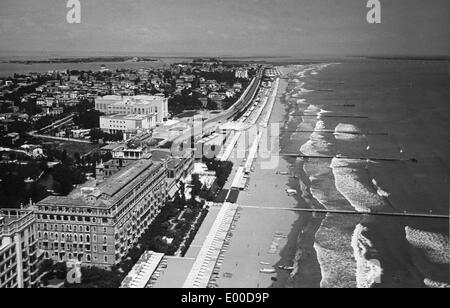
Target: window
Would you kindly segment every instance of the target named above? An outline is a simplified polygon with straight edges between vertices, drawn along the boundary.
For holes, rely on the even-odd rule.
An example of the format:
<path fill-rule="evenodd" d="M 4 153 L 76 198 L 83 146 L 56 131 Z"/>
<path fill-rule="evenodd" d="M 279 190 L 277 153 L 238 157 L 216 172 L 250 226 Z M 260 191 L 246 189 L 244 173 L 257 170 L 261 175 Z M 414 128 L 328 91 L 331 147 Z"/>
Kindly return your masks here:
<path fill-rule="evenodd" d="M 106 256 L 104 256 L 104 262 L 107 263 L 108 263 L 108 257 Z"/>

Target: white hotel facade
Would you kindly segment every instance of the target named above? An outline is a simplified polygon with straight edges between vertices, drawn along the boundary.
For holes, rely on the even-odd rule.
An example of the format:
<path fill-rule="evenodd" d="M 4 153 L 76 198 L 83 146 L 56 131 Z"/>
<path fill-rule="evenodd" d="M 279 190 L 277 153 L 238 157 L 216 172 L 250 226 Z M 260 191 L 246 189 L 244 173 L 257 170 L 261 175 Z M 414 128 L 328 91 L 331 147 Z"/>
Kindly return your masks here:
<path fill-rule="evenodd" d="M 120 96 L 111 95 L 97 98 L 95 104 L 95 109 L 106 115 L 100 117 L 100 128 L 104 131 L 110 133 L 123 132 L 139 130 L 147 130 L 153 128 L 167 119 L 169 115 L 168 108 L 168 99 L 162 96 L 148 96 L 144 95 L 136 96 Z"/>

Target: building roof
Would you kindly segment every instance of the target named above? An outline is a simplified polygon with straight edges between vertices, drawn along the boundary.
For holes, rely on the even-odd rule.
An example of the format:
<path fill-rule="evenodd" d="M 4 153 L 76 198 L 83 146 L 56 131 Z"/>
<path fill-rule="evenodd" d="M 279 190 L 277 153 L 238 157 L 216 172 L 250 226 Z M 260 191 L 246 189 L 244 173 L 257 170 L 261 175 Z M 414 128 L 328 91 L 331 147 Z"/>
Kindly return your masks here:
<path fill-rule="evenodd" d="M 167 164 L 167 168 L 170 169 L 175 169 L 180 166 L 180 165 L 182 162 L 182 160 L 178 158 L 173 158 L 169 160 Z"/>
<path fill-rule="evenodd" d="M 0 209 L 0 237 L 6 235 L 21 231 L 25 227 L 26 227 L 35 220 L 34 212 L 30 210 L 12 209 Z"/>
<path fill-rule="evenodd" d="M 144 288 L 149 282 L 152 276 L 157 269 L 159 265 L 163 259 L 164 255 L 163 253 L 158 253 L 151 251 L 146 251 L 140 258 L 139 260 L 123 281 L 121 287 L 122 288 Z"/>
<path fill-rule="evenodd" d="M 112 101 L 111 104 L 121 104 L 125 103 L 128 105 L 139 105 L 152 104 L 156 102 L 160 102 L 168 99 L 163 96 L 150 96 L 146 95 L 128 96 L 107 95 L 107 96 L 97 98 L 98 101 Z"/>
<path fill-rule="evenodd" d="M 152 157 L 153 160 L 159 162 L 160 162 L 167 160 L 170 156 L 171 158 L 171 151 L 167 149 L 168 150 L 163 150 L 159 149 L 157 150 L 151 151 Z"/>
<path fill-rule="evenodd" d="M 115 196 L 119 192 L 126 186 L 134 180 L 140 175 L 152 167 L 156 169 L 152 160 L 140 160 L 128 166 L 112 176 L 105 182 L 99 185 L 96 190 L 111 197 Z"/>
<path fill-rule="evenodd" d="M 87 204 L 84 199 L 78 196 L 77 197 L 73 196 L 50 196 L 46 198 L 39 202 L 40 205 L 52 205 L 69 206 L 80 207 L 87 206 Z"/>
<path fill-rule="evenodd" d="M 102 151 L 112 151 L 121 146 L 122 145 L 124 145 L 124 143 L 111 143 L 113 144 L 109 144 L 105 146 L 100 149 Z"/>
<path fill-rule="evenodd" d="M 110 114 L 112 115 L 107 115 L 101 116 L 101 118 L 105 118 L 117 120 L 143 120 L 150 117 L 156 115 L 154 114 L 149 114 L 145 115 L 133 114 L 126 115 L 122 114 Z"/>
<path fill-rule="evenodd" d="M 161 167 L 162 163 L 154 163 L 152 160 L 142 159 L 131 164 L 115 174 L 99 185 L 90 193 L 86 196 L 93 196 L 98 200 L 93 204 L 89 204 L 81 193 L 73 193 L 68 196 L 63 197 L 59 196 L 50 196 L 39 202 L 39 205 L 44 205 L 78 207 L 91 207 L 93 206 L 102 208 L 109 207 L 126 195 L 134 185 L 136 183 L 146 178 L 150 177 Z M 105 194 L 105 198 L 101 197 Z"/>

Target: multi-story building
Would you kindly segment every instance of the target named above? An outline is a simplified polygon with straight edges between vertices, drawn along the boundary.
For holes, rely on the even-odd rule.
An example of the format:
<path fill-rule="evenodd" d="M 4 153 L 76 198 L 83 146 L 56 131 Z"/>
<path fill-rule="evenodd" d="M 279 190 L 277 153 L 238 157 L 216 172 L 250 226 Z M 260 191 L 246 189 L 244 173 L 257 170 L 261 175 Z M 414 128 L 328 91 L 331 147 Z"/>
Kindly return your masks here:
<path fill-rule="evenodd" d="M 81 262 L 85 266 L 95 266 L 105 268 L 109 268 L 119 263 L 138 240 L 160 212 L 165 203 L 167 194 L 167 173 L 163 164 L 155 163 L 150 160 L 142 159 L 121 170 L 97 186 L 89 189 L 85 187 L 79 192 L 75 191 L 67 197 L 49 197 L 40 202 L 36 206 L 38 236 L 40 240 L 40 247 L 44 252 L 44 257 L 59 262 L 74 260 Z"/>
<path fill-rule="evenodd" d="M 113 114 L 130 115 L 156 115 L 156 123 L 162 123 L 169 117 L 168 106 L 168 99 L 162 96 L 148 96 L 144 95 L 136 96 L 125 96 L 107 95 L 109 96 L 100 97 L 95 100 L 95 109 L 107 115 Z"/>
<path fill-rule="evenodd" d="M 100 117 L 100 129 L 106 132 L 113 134 L 119 132 L 126 132 L 140 130 L 148 130 L 156 126 L 156 115 L 130 115 L 114 114 L 112 115 L 106 115 Z"/>
<path fill-rule="evenodd" d="M 247 79 L 249 78 L 249 74 L 247 69 L 240 69 L 242 68 L 235 70 L 235 76 L 236 78 Z"/>
<path fill-rule="evenodd" d="M 106 162 L 102 162 L 96 165 L 96 180 L 103 180 L 113 175 L 122 169 L 133 163 L 138 160 L 145 159 L 150 159 L 152 155 L 142 146 L 131 148 L 126 145 L 122 144 L 123 145 L 116 145 L 116 147 L 111 150 L 112 159 Z"/>
<path fill-rule="evenodd" d="M 186 151 L 180 155 L 174 157 L 170 151 L 164 150 L 156 150 L 152 152 L 152 159 L 155 161 L 160 161 L 166 165 L 167 174 L 168 196 L 169 199 L 173 199 L 175 195 L 180 189 L 180 182 L 184 181 L 193 170 L 194 168 L 194 156 L 192 151 Z"/>
<path fill-rule="evenodd" d="M 102 181 L 107 179 L 136 161 L 143 159 L 151 159 L 155 162 L 164 164 L 167 174 L 167 198 L 172 199 L 176 193 L 180 188 L 179 184 L 191 173 L 194 167 L 194 159 L 192 151 L 186 151 L 181 155 L 174 157 L 169 150 L 154 150 L 150 152 L 150 150 L 142 147 L 139 147 L 131 149 L 124 145 L 120 145 L 112 151 L 112 159 L 106 162 L 102 162 L 96 166 L 96 179 Z"/>
<path fill-rule="evenodd" d="M 33 212 L 28 210 L 6 209 L 0 211 L 0 288 L 28 288 L 37 287 L 38 279 L 38 239 L 35 228 L 35 216 Z"/>

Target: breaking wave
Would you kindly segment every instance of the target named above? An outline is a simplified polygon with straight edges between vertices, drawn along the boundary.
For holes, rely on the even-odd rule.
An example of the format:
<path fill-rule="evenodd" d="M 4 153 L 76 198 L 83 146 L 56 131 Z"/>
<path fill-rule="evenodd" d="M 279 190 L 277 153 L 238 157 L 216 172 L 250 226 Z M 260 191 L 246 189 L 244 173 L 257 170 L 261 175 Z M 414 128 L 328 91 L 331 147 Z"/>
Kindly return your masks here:
<path fill-rule="evenodd" d="M 406 237 L 408 241 L 411 245 L 424 251 L 429 261 L 436 263 L 443 264 L 450 264 L 450 250 L 449 237 L 442 234 L 429 232 L 415 229 L 406 225 L 405 229 Z"/>
<path fill-rule="evenodd" d="M 380 283 L 383 272 L 380 262 L 370 256 L 376 253 L 375 249 L 372 242 L 363 234 L 369 230 L 360 224 L 355 227 L 352 239 L 352 245 L 354 253 L 354 257 L 356 261 L 357 265 L 356 275 L 357 285 L 358 288 L 371 288 L 376 284 Z"/>
<path fill-rule="evenodd" d="M 338 190 L 350 203 L 357 212 L 373 212 L 388 207 L 388 205 L 383 197 L 376 193 L 366 179 L 364 184 L 364 177 L 367 178 L 367 173 L 365 172 L 365 163 L 360 160 L 333 158 L 331 165 L 335 179 L 335 185 Z"/>

